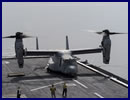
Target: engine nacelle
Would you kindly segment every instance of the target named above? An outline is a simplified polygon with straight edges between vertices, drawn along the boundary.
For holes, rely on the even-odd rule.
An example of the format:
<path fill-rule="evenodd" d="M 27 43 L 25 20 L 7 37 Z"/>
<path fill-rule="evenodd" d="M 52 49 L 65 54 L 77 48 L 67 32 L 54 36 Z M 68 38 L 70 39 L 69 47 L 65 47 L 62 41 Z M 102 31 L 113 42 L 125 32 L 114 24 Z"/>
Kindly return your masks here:
<path fill-rule="evenodd" d="M 102 42 L 101 42 L 103 49 L 103 63 L 108 64 L 109 64 L 110 60 L 110 56 L 111 48 L 111 41 L 109 35 L 105 35 L 103 38 Z"/>
<path fill-rule="evenodd" d="M 23 68 L 24 62 L 23 56 L 24 54 L 23 43 L 22 39 L 19 35 L 22 33 L 18 32 L 17 31 L 16 36 L 15 47 L 15 51 L 17 60 L 19 67 L 19 68 Z"/>

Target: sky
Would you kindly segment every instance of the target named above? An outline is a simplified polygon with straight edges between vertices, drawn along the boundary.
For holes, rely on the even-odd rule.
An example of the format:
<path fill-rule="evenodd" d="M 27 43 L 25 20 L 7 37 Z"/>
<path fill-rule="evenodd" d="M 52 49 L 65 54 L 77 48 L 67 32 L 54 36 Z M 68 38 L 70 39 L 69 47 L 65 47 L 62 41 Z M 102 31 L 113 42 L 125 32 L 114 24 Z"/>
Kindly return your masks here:
<path fill-rule="evenodd" d="M 18 31 L 23 32 L 29 35 L 36 36 L 38 36 L 40 49 L 65 49 L 65 36 L 68 35 L 69 37 L 70 48 L 72 49 L 85 48 L 98 48 L 102 39 L 102 36 L 97 34 L 88 32 L 88 30 L 103 31 L 101 30 L 108 29 L 113 32 L 123 32 L 128 33 L 128 3 L 126 2 L 38 2 L 3 2 L 2 5 L 2 36 L 12 35 L 16 33 Z M 125 70 L 122 74 L 127 73 L 128 75 L 128 34 L 126 35 L 119 35 L 111 36 L 112 45 L 110 65 L 104 65 L 102 62 L 102 54 L 94 54 L 84 55 L 78 56 L 83 60 L 88 59 L 89 62 L 100 66 L 106 67 L 109 69 L 116 70 L 114 71 L 119 72 L 118 70 L 126 69 Z M 14 53 L 14 39 L 2 39 L 2 55 L 8 55 Z M 36 49 L 35 37 L 30 39 L 24 39 L 24 47 L 29 49 L 28 50 Z"/>

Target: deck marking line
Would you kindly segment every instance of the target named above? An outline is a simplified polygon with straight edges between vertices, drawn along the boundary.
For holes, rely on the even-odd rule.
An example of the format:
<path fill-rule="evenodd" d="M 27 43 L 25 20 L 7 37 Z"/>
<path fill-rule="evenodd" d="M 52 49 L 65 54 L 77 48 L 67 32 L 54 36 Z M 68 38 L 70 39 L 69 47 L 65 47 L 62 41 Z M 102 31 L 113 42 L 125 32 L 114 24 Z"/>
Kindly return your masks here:
<path fill-rule="evenodd" d="M 34 80 L 23 80 L 20 82 L 29 82 L 33 81 L 31 82 L 36 81 L 42 81 L 49 80 L 47 81 L 54 80 L 58 81 L 59 80 L 60 81 L 62 79 L 36 79 Z"/>
<path fill-rule="evenodd" d="M 85 88 L 89 88 L 80 82 L 76 80 L 72 80 L 74 81 L 78 84 Z"/>
<path fill-rule="evenodd" d="M 6 64 L 6 65 L 10 63 L 9 61 L 2 61 L 2 64 Z"/>
<path fill-rule="evenodd" d="M 29 90 L 31 91 L 35 91 L 41 89 L 46 88 L 52 85 L 48 85 L 46 86 L 39 87 L 37 88 Z M 60 82 L 53 84 L 56 85 L 64 83 L 64 81 L 62 81 Z"/>
<path fill-rule="evenodd" d="M 99 94 L 95 92 L 94 94 L 100 98 L 105 98 Z"/>
<path fill-rule="evenodd" d="M 6 61 L 5 64 L 9 64 L 11 62 Z"/>
<path fill-rule="evenodd" d="M 69 87 L 70 86 L 71 87 L 72 86 L 76 86 L 76 84 L 72 83 L 69 83 L 65 84 Z"/>

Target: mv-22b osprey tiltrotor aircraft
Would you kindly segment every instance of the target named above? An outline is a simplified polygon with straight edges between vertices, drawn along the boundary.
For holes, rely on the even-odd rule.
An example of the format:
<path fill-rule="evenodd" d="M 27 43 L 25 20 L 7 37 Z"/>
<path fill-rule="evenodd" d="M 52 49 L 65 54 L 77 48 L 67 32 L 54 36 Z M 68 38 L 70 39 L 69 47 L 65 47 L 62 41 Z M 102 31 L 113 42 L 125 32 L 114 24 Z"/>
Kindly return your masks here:
<path fill-rule="evenodd" d="M 68 35 L 67 37 L 66 35 L 66 49 L 64 50 L 35 50 L 32 51 L 28 50 L 24 50 L 23 46 L 23 42 L 22 39 L 25 38 L 29 38 L 30 36 L 25 35 L 21 32 L 17 32 L 16 35 L 3 37 L 4 38 L 16 38 L 15 45 L 15 49 L 16 57 L 18 62 L 19 68 L 23 68 L 24 64 L 24 61 L 23 56 L 50 56 L 50 58 L 47 65 L 47 69 L 48 73 L 50 71 L 60 72 L 65 74 L 74 76 L 76 75 L 78 70 L 77 65 L 77 60 L 75 56 L 75 55 L 84 54 L 97 53 L 101 53 L 102 51 L 103 57 L 103 63 L 108 64 L 109 64 L 110 58 L 111 45 L 111 41 L 109 35 L 120 34 L 122 34 L 123 33 L 109 32 L 109 30 L 104 30 L 101 32 L 95 32 L 98 34 L 104 34 L 103 37 L 101 44 L 98 48 L 90 49 L 69 49 Z M 37 42 L 37 49 L 38 49 L 38 41 L 36 38 Z"/>

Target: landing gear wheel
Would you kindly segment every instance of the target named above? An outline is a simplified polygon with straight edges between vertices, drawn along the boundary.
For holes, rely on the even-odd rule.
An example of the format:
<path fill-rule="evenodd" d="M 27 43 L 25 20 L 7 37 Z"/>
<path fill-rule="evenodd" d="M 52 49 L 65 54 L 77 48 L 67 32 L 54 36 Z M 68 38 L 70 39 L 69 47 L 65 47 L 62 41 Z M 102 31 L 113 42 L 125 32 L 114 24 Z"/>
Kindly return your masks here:
<path fill-rule="evenodd" d="M 50 69 L 48 67 L 47 70 L 48 74 L 50 71 Z"/>

